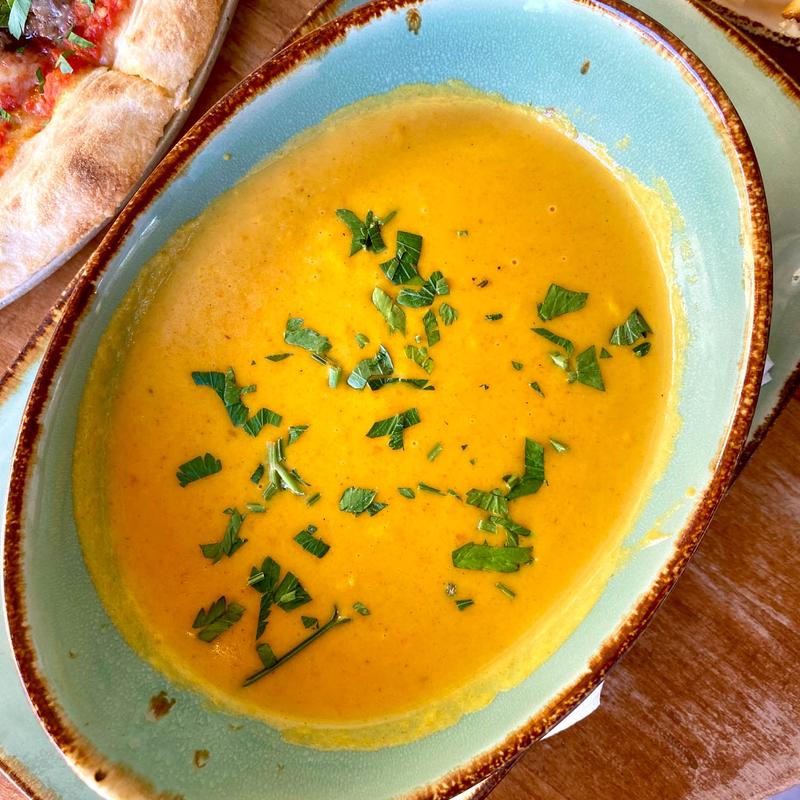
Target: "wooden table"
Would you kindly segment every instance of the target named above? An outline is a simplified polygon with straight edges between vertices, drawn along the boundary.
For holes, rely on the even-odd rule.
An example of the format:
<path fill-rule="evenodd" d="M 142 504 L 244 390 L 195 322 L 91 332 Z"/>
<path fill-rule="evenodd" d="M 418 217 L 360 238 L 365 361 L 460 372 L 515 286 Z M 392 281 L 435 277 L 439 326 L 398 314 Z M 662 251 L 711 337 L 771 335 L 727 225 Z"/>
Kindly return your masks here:
<path fill-rule="evenodd" d="M 800 631 L 797 620 L 800 609 L 800 397 L 792 400 L 723 503 L 687 572 L 639 642 L 607 680 L 600 710 L 565 733 L 534 746 L 493 793 L 491 800 L 741 800 L 766 797 L 800 782 Z M 194 114 L 195 118 L 266 57 L 314 4 L 313 0 L 241 0 L 226 43 Z M 0 371 L 9 365 L 86 256 L 82 254 L 28 295 L 0 312 Z M 0 800 L 20 800 L 22 796 L 0 777 Z"/>

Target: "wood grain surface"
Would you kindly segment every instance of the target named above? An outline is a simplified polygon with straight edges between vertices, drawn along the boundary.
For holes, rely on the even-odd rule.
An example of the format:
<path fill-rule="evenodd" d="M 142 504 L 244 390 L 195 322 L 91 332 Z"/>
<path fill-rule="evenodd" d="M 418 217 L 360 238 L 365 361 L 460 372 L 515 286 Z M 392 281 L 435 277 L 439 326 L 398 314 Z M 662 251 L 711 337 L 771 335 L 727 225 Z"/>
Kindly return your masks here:
<path fill-rule="evenodd" d="M 493 793 L 492 800 L 745 800 L 767 797 L 800 782 L 800 628 L 800 398 L 793 399 L 722 504 L 693 562 L 646 632 L 607 680 L 600 709 L 570 730 L 530 749 Z M 228 38 L 194 114 L 194 119 L 271 53 L 313 5 L 313 0 L 241 0 Z M 88 248 L 32 292 L 0 312 L 0 371 L 10 364 L 88 254 Z M 21 800 L 23 796 L 0 776 L 0 800 Z"/>

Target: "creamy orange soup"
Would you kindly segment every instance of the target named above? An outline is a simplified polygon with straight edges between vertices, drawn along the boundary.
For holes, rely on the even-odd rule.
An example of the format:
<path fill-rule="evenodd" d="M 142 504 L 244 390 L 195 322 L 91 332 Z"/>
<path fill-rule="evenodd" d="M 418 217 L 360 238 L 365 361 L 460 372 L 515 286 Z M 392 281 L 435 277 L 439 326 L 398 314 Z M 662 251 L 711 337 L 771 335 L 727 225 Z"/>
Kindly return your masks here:
<path fill-rule="evenodd" d="M 230 708 L 263 717 L 295 740 L 321 746 L 367 747 L 407 739 L 444 726 L 518 681 L 555 650 L 586 614 L 618 562 L 622 542 L 654 478 L 668 440 L 673 368 L 673 324 L 667 280 L 646 190 L 579 142 L 566 127 L 533 111 L 460 88 L 412 88 L 351 108 L 298 138 L 176 234 L 138 280 L 99 349 L 83 402 L 75 458 L 75 509 L 86 558 L 104 602 L 128 641 L 157 667 Z"/>

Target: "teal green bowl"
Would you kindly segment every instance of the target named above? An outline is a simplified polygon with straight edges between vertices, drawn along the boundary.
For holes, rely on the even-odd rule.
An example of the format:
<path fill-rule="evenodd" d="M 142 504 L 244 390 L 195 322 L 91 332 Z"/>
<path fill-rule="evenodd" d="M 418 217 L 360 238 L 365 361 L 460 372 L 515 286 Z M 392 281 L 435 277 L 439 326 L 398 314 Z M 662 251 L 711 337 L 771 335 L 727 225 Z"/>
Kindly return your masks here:
<path fill-rule="evenodd" d="M 617 2 L 582 0 L 384 0 L 351 13 L 284 49 L 215 106 L 173 150 L 129 204 L 80 276 L 37 378 L 18 439 L 9 498 L 4 569 L 8 620 L 20 673 L 41 722 L 77 773 L 103 797 L 317 799 L 378 800 L 395 797 L 450 797 L 480 781 L 549 729 L 587 694 L 638 635 L 681 572 L 731 479 L 751 420 L 762 371 L 769 320 L 771 267 L 767 213 L 757 165 L 741 122 L 715 79 L 682 43 L 644 15 Z M 84 564 L 72 516 L 71 463 L 79 400 L 99 339 L 138 271 L 174 232 L 291 137 L 349 103 L 409 83 L 440 83 L 454 78 L 519 103 L 558 109 L 595 140 L 609 146 L 629 136 L 630 146 L 613 151 L 618 162 L 648 184 L 665 179 L 685 225 L 673 241 L 676 286 L 688 326 L 679 388 L 681 425 L 669 463 L 627 539 L 631 551 L 587 617 L 549 660 L 513 689 L 448 728 L 413 743 L 368 752 L 316 751 L 288 743 L 264 723 L 215 709 L 201 695 L 172 684 L 128 648 L 105 612 Z M 147 713 L 149 700 L 162 690 L 177 701 L 169 714 L 155 722 Z M 664 537 L 646 547 L 635 547 L 657 523 Z M 406 12 L 413 7 L 422 16 L 419 33 L 411 32 Z M 193 754 L 202 748 L 212 755 L 202 770 L 193 765 Z"/>

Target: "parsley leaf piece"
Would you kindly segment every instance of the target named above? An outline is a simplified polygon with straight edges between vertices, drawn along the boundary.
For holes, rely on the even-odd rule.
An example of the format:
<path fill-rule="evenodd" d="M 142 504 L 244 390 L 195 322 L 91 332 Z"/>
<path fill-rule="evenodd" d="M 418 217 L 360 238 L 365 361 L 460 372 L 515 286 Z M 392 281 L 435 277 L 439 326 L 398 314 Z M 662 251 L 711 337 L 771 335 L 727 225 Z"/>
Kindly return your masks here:
<path fill-rule="evenodd" d="M 201 608 L 192 624 L 192 629 L 199 629 L 198 638 L 207 643 L 211 642 L 223 633 L 230 629 L 234 624 L 240 620 L 244 612 L 244 607 L 235 602 L 227 603 L 224 594 L 211 604 L 208 610 Z"/>
<path fill-rule="evenodd" d="M 439 314 L 445 326 L 451 326 L 459 317 L 459 313 L 457 310 L 447 303 L 442 303 L 439 308 Z"/>
<path fill-rule="evenodd" d="M 576 357 L 576 377 L 577 381 L 600 391 L 605 391 L 605 388 L 596 354 L 596 347 L 593 345 Z"/>
<path fill-rule="evenodd" d="M 11 122 L 12 118 L 10 114 L 5 109 L 0 107 L 0 119 L 6 122 Z"/>
<path fill-rule="evenodd" d="M 569 449 L 568 445 L 561 442 L 552 438 L 549 439 L 551 445 L 556 452 L 559 453 L 567 452 Z"/>
<path fill-rule="evenodd" d="M 251 436 L 256 437 L 265 425 L 280 426 L 282 419 L 281 415 L 267 408 L 261 408 L 249 419 L 242 426 L 243 430 Z"/>
<path fill-rule="evenodd" d="M 283 455 L 282 440 L 267 443 L 267 471 L 269 482 L 263 494 L 266 500 L 278 491 L 285 489 L 300 497 L 305 494 L 300 483 L 303 483 L 295 471 L 287 468 Z"/>
<path fill-rule="evenodd" d="M 633 348 L 633 352 L 636 357 L 642 357 L 646 356 L 649 352 L 651 348 L 651 342 L 647 341 L 641 343 Z"/>
<path fill-rule="evenodd" d="M 257 503 L 249 503 L 245 503 L 246 509 L 252 513 L 266 513 L 266 508 L 263 504 Z"/>
<path fill-rule="evenodd" d="M 323 558 L 330 548 L 330 546 L 320 538 L 313 536 L 317 528 L 310 524 L 307 528 L 297 534 L 294 539 L 302 548 L 318 558 Z"/>
<path fill-rule="evenodd" d="M 433 310 L 429 309 L 423 317 L 423 324 L 426 336 L 428 347 L 432 347 L 440 341 L 441 336 L 437 320 Z"/>
<path fill-rule="evenodd" d="M 544 449 L 542 445 L 526 437 L 525 441 L 524 464 L 524 474 L 520 477 L 511 477 L 506 480 L 509 490 L 507 494 L 508 500 L 512 500 L 535 493 L 539 490 L 544 482 L 545 475 L 544 464 Z"/>
<path fill-rule="evenodd" d="M 612 358 L 612 356 L 610 352 L 604 347 L 602 347 L 600 353 L 600 359 L 608 359 Z"/>
<path fill-rule="evenodd" d="M 8 29 L 10 34 L 17 39 L 22 39 L 26 22 L 30 11 L 31 0 L 12 0 L 8 13 Z"/>
<path fill-rule="evenodd" d="M 348 487 L 343 493 L 339 502 L 339 509 L 344 512 L 352 513 L 357 516 L 368 509 L 375 499 L 378 491 L 355 487 Z"/>
<path fill-rule="evenodd" d="M 245 517 L 236 509 L 228 508 L 223 512 L 230 517 L 221 541 L 200 545 L 203 556 L 216 564 L 224 556 L 231 557 L 249 540 L 240 538 L 240 530 Z"/>
<path fill-rule="evenodd" d="M 455 604 L 459 611 L 462 611 L 474 604 L 474 599 L 455 599 Z"/>
<path fill-rule="evenodd" d="M 306 504 L 309 507 L 313 506 L 317 502 L 321 499 L 321 493 L 316 493 L 307 499 Z"/>
<path fill-rule="evenodd" d="M 540 327 L 538 328 L 533 328 L 532 331 L 565 350 L 568 356 L 572 355 L 574 351 L 574 344 L 569 340 L 556 334 L 545 328 Z"/>
<path fill-rule="evenodd" d="M 522 370 L 524 365 L 520 362 L 511 360 L 511 362 L 513 369 L 517 371 L 521 371 Z"/>
<path fill-rule="evenodd" d="M 408 499 L 415 499 L 416 495 L 413 489 L 408 487 L 399 487 L 398 491 L 400 495 Z"/>
<path fill-rule="evenodd" d="M 455 567 L 461 569 L 508 573 L 518 571 L 520 566 L 532 563 L 532 547 L 509 547 L 493 546 L 486 543 L 468 543 L 452 552 L 452 562 Z"/>
<path fill-rule="evenodd" d="M 74 33 L 74 31 L 70 31 L 67 36 L 67 40 L 74 44 L 83 49 L 92 48 L 96 46 L 94 43 Z"/>
<path fill-rule="evenodd" d="M 500 516 L 506 516 L 508 513 L 508 499 L 503 495 L 499 489 L 494 489 L 488 492 L 472 488 L 467 492 L 466 501 L 468 505 L 472 505 Z"/>
<path fill-rule="evenodd" d="M 372 297 L 372 301 L 374 305 L 384 318 L 391 334 L 397 331 L 405 335 L 406 331 L 406 318 L 404 310 L 399 306 L 391 296 L 380 288 L 376 287 L 373 292 Z"/>
<path fill-rule="evenodd" d="M 529 385 L 531 389 L 532 389 L 543 398 L 545 397 L 545 396 L 538 382 L 531 382 Z"/>
<path fill-rule="evenodd" d="M 445 492 L 437 488 L 422 482 L 419 482 L 417 488 L 421 491 L 442 496 L 446 496 Z"/>
<path fill-rule="evenodd" d="M 263 594 L 267 594 L 272 595 L 279 579 L 281 570 L 280 565 L 270 557 L 263 559 L 261 569 L 251 568 L 251 572 L 247 584 Z"/>
<path fill-rule="evenodd" d="M 330 363 L 328 366 L 328 386 L 333 389 L 337 388 L 342 372 L 342 367 L 336 364 Z"/>
<path fill-rule="evenodd" d="M 368 608 L 362 603 L 358 601 L 353 604 L 353 609 L 358 613 L 363 616 L 369 616 L 370 612 Z"/>
<path fill-rule="evenodd" d="M 382 344 L 374 357 L 361 360 L 347 379 L 347 384 L 353 388 L 359 390 L 363 390 L 371 379 L 383 377 L 391 375 L 394 370 L 394 366 L 390 354 Z"/>
<path fill-rule="evenodd" d="M 71 74 L 74 70 L 67 58 L 75 54 L 69 50 L 64 50 L 57 58 L 54 64 L 55 67 L 58 67 L 62 74 Z"/>
<path fill-rule="evenodd" d="M 356 333 L 355 336 L 356 341 L 360 349 L 363 349 L 370 341 L 366 335 L 362 333 Z"/>
<path fill-rule="evenodd" d="M 503 313 L 491 313 L 484 316 L 487 321 L 497 321 L 503 318 Z"/>
<path fill-rule="evenodd" d="M 376 391 L 385 386 L 393 384 L 405 384 L 412 388 L 432 391 L 434 388 L 427 379 L 396 377 L 390 377 L 386 378 L 373 378 L 369 379 L 368 384 L 371 390 Z"/>
<path fill-rule="evenodd" d="M 556 284 L 551 284 L 542 303 L 538 305 L 538 313 L 541 320 L 546 321 L 562 315 L 580 310 L 585 306 L 588 298 L 588 293 L 571 291 Z"/>
<path fill-rule="evenodd" d="M 264 358 L 272 362 L 279 362 L 291 357 L 294 353 L 280 353 L 278 354 L 268 355 Z"/>
<path fill-rule="evenodd" d="M 404 231 L 398 231 L 396 239 L 396 253 L 394 257 L 380 266 L 387 278 L 396 285 L 420 282 L 420 277 L 417 267 L 420 259 L 423 240 L 422 236 Z"/>
<path fill-rule="evenodd" d="M 639 338 L 646 337 L 652 330 L 638 309 L 634 309 L 630 314 L 624 323 L 614 328 L 609 341 L 612 345 L 627 346 L 634 344 Z"/>
<path fill-rule="evenodd" d="M 311 597 L 306 591 L 297 578 L 291 572 L 287 572 L 280 583 L 275 589 L 273 595 L 273 600 L 275 604 L 285 612 L 289 612 L 311 601 Z"/>
<path fill-rule="evenodd" d="M 428 460 L 432 462 L 436 459 L 443 449 L 442 443 L 437 442 L 430 451 L 427 455 Z"/>
<path fill-rule="evenodd" d="M 428 354 L 428 350 L 425 346 L 406 345 L 404 349 L 405 356 L 421 367 L 429 374 L 431 374 L 435 363 L 433 359 Z"/>
<path fill-rule="evenodd" d="M 335 214 L 351 230 L 352 238 L 350 256 L 354 255 L 361 250 L 377 253 L 383 252 L 386 248 L 381 232 L 382 226 L 387 223 L 395 216 L 396 212 L 392 212 L 382 219 L 374 214 L 371 210 L 368 211 L 364 222 L 352 211 L 345 209 L 338 209 Z"/>
<path fill-rule="evenodd" d="M 308 430 L 309 426 L 307 425 L 298 425 L 296 426 L 290 426 L 288 430 L 288 444 L 290 445 L 294 443 Z"/>
<path fill-rule="evenodd" d="M 264 667 L 269 668 L 273 667 L 277 662 L 277 658 L 269 644 L 263 641 L 256 646 L 256 651 Z"/>
<path fill-rule="evenodd" d="M 248 419 L 249 411 L 247 407 L 241 400 L 242 395 L 255 391 L 255 385 L 241 387 L 236 383 L 235 374 L 232 368 L 228 368 L 225 373 L 213 371 L 207 372 L 192 372 L 191 376 L 195 384 L 199 386 L 207 386 L 213 389 L 222 401 L 233 425 L 237 427 L 242 427 Z"/>
<path fill-rule="evenodd" d="M 458 501 L 463 502 L 463 499 L 461 495 L 453 489 L 449 488 L 447 491 L 447 494 L 456 498 Z"/>
<path fill-rule="evenodd" d="M 389 436 L 389 447 L 394 450 L 403 449 L 404 444 L 403 439 L 403 433 L 405 429 L 417 424 L 421 421 L 419 414 L 416 408 L 412 408 L 385 419 L 376 421 L 365 435 L 370 438 L 378 438 L 384 436 Z"/>
<path fill-rule="evenodd" d="M 567 357 L 560 353 L 556 352 L 550 352 L 549 355 L 554 364 L 566 372 L 569 372 L 569 362 Z"/>
<path fill-rule="evenodd" d="M 463 230 L 457 230 L 456 233 L 457 237 L 461 238 L 470 236 L 469 235 L 469 231 L 465 229 L 461 229 Z"/>
<path fill-rule="evenodd" d="M 495 587 L 510 599 L 514 599 L 516 596 L 516 594 L 511 588 L 500 582 L 495 583 Z"/>
<path fill-rule="evenodd" d="M 40 94 L 44 94 L 45 88 L 45 80 L 41 68 L 37 67 L 35 75 L 36 75 L 38 91 Z"/>
<path fill-rule="evenodd" d="M 250 481 L 255 484 L 258 485 L 263 477 L 265 472 L 265 466 L 261 462 L 253 472 L 250 477 Z"/>
<path fill-rule="evenodd" d="M 198 456 L 180 465 L 176 474 L 179 483 L 182 488 L 195 481 L 217 473 L 221 471 L 222 467 L 221 461 L 208 452 L 203 456 Z"/>
<path fill-rule="evenodd" d="M 317 618 L 309 616 L 302 615 L 301 618 L 304 628 L 308 629 L 313 628 L 319 628 L 319 622 Z"/>
<path fill-rule="evenodd" d="M 284 336 L 284 340 L 287 344 L 300 347 L 318 356 L 325 356 L 332 347 L 330 340 L 325 336 L 313 329 L 304 327 L 304 318 L 291 318 L 287 321 Z"/>
<path fill-rule="evenodd" d="M 418 290 L 404 288 L 400 290 L 397 301 L 400 305 L 415 308 L 431 306 L 437 295 L 448 295 L 450 290 L 446 279 L 440 271 L 435 271 L 428 279 Z"/>
<path fill-rule="evenodd" d="M 246 678 L 242 687 L 248 687 L 272 672 L 307 647 L 318 638 L 334 628 L 352 621 L 350 618 L 342 616 L 335 606 L 331 617 L 324 625 L 320 627 L 305 639 L 269 665 L 264 667 Z"/>

